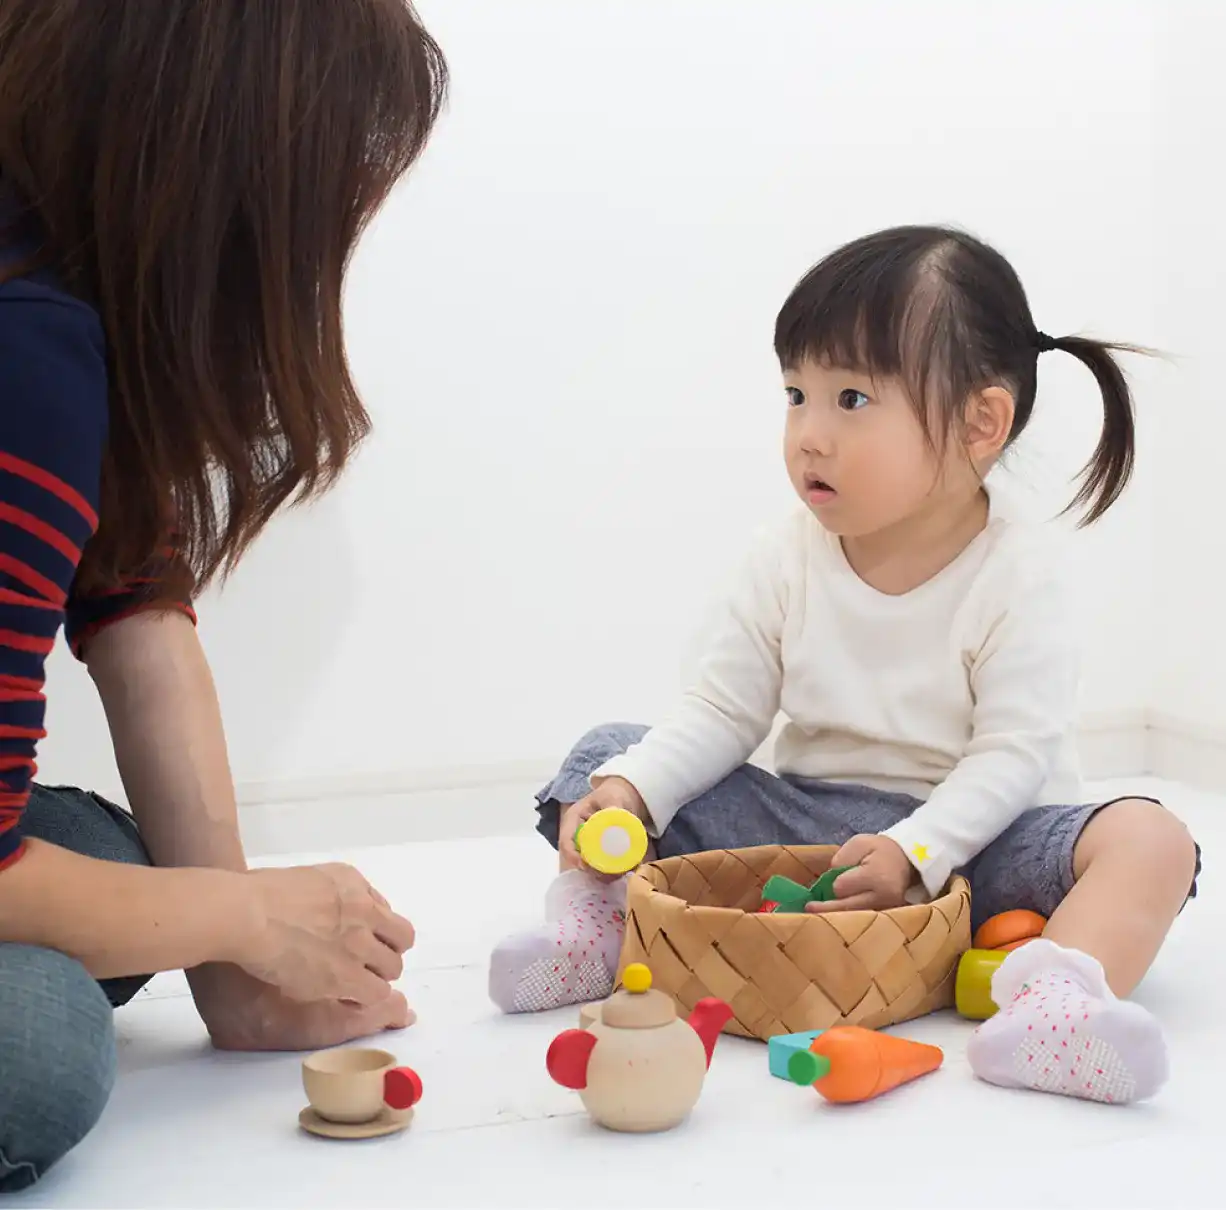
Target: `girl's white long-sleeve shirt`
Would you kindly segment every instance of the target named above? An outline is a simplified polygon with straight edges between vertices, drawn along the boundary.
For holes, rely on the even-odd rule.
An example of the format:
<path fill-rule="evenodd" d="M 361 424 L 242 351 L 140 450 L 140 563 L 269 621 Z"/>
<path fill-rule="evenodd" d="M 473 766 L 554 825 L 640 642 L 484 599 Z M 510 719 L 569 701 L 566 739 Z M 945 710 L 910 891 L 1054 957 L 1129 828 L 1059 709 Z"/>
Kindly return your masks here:
<path fill-rule="evenodd" d="M 647 805 L 652 835 L 661 835 L 677 811 L 749 759 L 767 737 L 781 712 L 785 722 L 775 744 L 775 769 L 780 775 L 856 784 L 912 795 L 923 802 L 911 815 L 884 833 L 902 846 L 931 896 L 1024 811 L 1037 805 L 1081 803 L 1082 789 L 1074 736 L 1079 684 L 1078 644 L 1062 571 L 1062 562 L 1045 527 L 1004 519 L 993 509 L 985 529 L 938 575 L 904 595 L 877 592 L 853 571 L 839 542 L 805 509 L 764 535 L 724 601 L 693 682 L 672 711 L 637 744 L 592 773 L 592 785 L 613 774 L 633 783 Z"/>

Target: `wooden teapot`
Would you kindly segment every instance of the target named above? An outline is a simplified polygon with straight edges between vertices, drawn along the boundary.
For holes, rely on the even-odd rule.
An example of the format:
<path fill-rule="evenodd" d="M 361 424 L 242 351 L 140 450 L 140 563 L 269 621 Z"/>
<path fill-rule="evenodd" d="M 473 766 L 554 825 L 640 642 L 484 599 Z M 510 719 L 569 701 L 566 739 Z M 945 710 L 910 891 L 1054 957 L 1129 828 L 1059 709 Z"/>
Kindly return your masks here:
<path fill-rule="evenodd" d="M 698 1100 L 719 1033 L 733 1013 L 727 1004 L 715 998 L 702 999 L 687 1020 L 678 1019 L 672 998 L 652 988 L 649 968 L 637 963 L 627 967 L 622 976 L 623 988 L 602 1004 L 599 1018 L 587 1029 L 568 1029 L 557 1036 L 548 1049 L 546 1063 L 550 1076 L 561 1086 L 578 1091 L 591 1119 L 608 1129 L 625 1132 L 648 1132 L 672 1129 L 686 1118 Z"/>

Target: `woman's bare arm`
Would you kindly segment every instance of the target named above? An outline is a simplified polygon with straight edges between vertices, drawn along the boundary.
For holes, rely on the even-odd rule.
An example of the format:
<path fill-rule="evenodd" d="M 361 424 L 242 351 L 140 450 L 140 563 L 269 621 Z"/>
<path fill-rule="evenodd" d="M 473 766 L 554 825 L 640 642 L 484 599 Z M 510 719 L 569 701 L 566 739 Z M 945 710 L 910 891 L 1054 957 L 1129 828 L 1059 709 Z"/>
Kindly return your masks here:
<path fill-rule="evenodd" d="M 195 866 L 238 871 L 247 870 L 239 829 L 236 802 L 218 698 L 205 654 L 193 622 L 180 612 L 147 610 L 112 624 L 91 640 L 82 655 L 100 695 L 108 721 L 117 762 L 129 804 L 154 863 L 163 867 Z"/>
<path fill-rule="evenodd" d="M 94 859 L 28 837 L 22 857 L 0 875 L 0 939 L 56 949 L 80 960 L 97 979 L 185 968 L 209 961 L 237 961 L 244 955 L 245 939 L 258 924 L 258 907 L 242 874 L 223 870 L 150 868 Z"/>

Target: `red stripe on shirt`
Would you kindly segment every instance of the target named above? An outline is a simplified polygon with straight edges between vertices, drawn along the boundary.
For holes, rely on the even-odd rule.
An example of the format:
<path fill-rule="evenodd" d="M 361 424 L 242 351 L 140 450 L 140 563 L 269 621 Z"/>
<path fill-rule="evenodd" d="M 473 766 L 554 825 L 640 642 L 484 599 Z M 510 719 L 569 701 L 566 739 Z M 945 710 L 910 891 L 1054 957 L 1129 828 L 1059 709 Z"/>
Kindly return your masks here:
<path fill-rule="evenodd" d="M 19 476 L 50 492 L 76 510 L 89 525 L 92 531 L 98 527 L 98 517 L 95 511 L 81 494 L 56 476 L 37 465 L 0 450 L 0 469 Z"/>
<path fill-rule="evenodd" d="M 81 630 L 75 639 L 74 652 L 79 656 L 87 642 L 103 631 L 119 622 L 152 610 L 177 611 L 188 617 L 196 625 L 198 621 L 197 614 L 192 606 L 180 601 L 151 600 L 140 602 L 127 609 L 119 611 Z"/>
<path fill-rule="evenodd" d="M 80 562 L 81 552 L 68 538 L 57 529 L 34 515 L 0 501 L 0 521 L 6 521 L 22 529 L 40 539 L 63 555 L 75 566 Z"/>
<path fill-rule="evenodd" d="M 23 562 L 5 553 L 0 552 L 0 572 L 6 573 L 39 594 L 42 598 L 58 607 L 63 607 L 67 598 L 67 592 L 53 581 L 43 576 Z"/>
<path fill-rule="evenodd" d="M 24 677 L 12 674 L 0 674 L 0 699 L 7 700 L 30 700 L 42 697 L 45 682 L 37 679 Z"/>
<path fill-rule="evenodd" d="M 19 650 L 37 654 L 47 655 L 53 650 L 55 640 L 41 638 L 5 629 L 0 629 L 0 646 L 6 646 Z"/>
<path fill-rule="evenodd" d="M 32 608 L 54 611 L 58 611 L 59 607 L 55 603 L 39 598 L 34 598 L 25 593 L 18 592 L 14 590 L 0 586 L 0 603 L 7 603 Z"/>

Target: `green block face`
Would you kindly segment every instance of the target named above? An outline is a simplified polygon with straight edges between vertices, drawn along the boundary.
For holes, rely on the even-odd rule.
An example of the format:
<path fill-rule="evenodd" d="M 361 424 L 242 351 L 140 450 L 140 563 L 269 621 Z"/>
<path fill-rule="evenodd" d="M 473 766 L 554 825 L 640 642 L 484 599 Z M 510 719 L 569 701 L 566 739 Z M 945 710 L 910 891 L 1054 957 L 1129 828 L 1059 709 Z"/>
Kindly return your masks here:
<path fill-rule="evenodd" d="M 784 876 L 776 875 L 768 879 L 763 889 L 762 898 L 777 903 L 779 912 L 799 912 L 804 910 L 804 906 L 810 899 L 809 889 Z"/>

